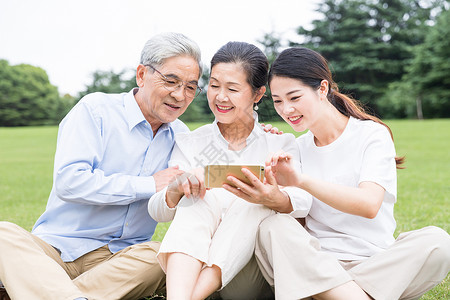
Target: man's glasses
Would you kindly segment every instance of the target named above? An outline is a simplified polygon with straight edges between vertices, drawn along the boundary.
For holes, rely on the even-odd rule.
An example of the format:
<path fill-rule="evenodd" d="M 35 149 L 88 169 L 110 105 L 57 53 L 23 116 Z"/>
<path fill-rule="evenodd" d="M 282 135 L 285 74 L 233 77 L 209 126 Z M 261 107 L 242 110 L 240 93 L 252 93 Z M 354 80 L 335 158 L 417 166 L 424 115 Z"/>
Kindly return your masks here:
<path fill-rule="evenodd" d="M 163 86 L 167 90 L 171 92 L 178 90 L 178 89 L 184 85 L 185 86 L 184 91 L 184 95 L 188 98 L 192 99 L 196 97 L 201 93 L 202 89 L 195 83 L 182 81 L 176 78 L 169 78 L 163 74 L 158 70 L 150 64 L 146 64 L 143 66 L 147 66 L 151 68 L 159 74 L 162 78 L 164 82 Z"/>

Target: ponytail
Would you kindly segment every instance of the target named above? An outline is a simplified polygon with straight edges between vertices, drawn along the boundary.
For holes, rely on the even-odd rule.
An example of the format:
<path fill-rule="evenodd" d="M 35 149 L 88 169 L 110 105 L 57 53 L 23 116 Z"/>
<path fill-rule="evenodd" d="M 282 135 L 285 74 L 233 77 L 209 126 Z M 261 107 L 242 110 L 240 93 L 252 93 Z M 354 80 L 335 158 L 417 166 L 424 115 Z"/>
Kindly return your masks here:
<path fill-rule="evenodd" d="M 336 84 L 332 82 L 332 87 L 329 92 L 327 97 L 329 101 L 339 112 L 348 117 L 353 117 L 360 120 L 370 120 L 380 124 L 386 127 L 389 132 L 392 139 L 394 142 L 393 134 L 389 126 L 376 117 L 367 113 L 362 105 L 360 101 L 354 99 L 347 95 L 340 93 Z M 403 165 L 405 161 L 405 156 L 400 157 L 396 156 L 395 158 L 396 164 L 397 169 L 402 169 L 406 168 Z"/>

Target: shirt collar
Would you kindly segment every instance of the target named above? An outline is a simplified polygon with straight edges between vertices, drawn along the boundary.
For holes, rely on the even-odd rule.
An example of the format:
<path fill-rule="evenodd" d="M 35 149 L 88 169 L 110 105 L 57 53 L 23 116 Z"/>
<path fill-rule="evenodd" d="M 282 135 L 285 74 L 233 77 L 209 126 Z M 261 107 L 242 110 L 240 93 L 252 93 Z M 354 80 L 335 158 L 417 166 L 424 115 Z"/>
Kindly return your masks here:
<path fill-rule="evenodd" d="M 254 138 L 260 135 L 264 132 L 261 126 L 258 122 L 258 114 L 254 111 L 253 110 L 254 126 L 252 131 L 249 135 L 246 140 L 247 146 L 252 142 L 254 141 Z M 214 132 L 216 133 L 215 136 L 216 136 L 224 143 L 228 146 L 228 141 L 223 137 L 217 124 L 218 122 L 216 118 L 213 123 Z"/>
<path fill-rule="evenodd" d="M 134 96 L 138 89 L 134 88 L 129 92 L 125 95 L 124 103 L 126 119 L 127 119 L 129 130 L 130 131 L 137 125 L 142 122 L 146 120 Z"/>
<path fill-rule="evenodd" d="M 135 88 L 128 92 L 125 96 L 124 102 L 126 118 L 128 123 L 129 131 L 131 131 L 135 127 L 142 122 L 148 123 L 143 114 L 134 96 L 137 92 L 139 88 Z M 174 137 L 173 126 L 173 122 L 162 124 L 158 131 L 158 132 L 168 130 L 169 130 Z"/>

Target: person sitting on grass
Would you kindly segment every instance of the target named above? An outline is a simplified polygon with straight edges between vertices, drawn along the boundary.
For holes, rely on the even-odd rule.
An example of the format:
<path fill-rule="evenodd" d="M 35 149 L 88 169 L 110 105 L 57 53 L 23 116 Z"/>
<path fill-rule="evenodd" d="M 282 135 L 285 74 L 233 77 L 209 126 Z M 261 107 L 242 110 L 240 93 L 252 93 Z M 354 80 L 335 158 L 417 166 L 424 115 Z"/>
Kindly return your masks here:
<path fill-rule="evenodd" d="M 276 214 L 267 218 L 260 225 L 256 248 L 256 257 L 266 279 L 274 287 L 276 299 L 301 299 L 311 297 L 315 299 L 416 299 L 443 280 L 450 270 L 450 238 L 447 232 L 437 227 L 431 226 L 409 232 L 401 233 L 395 241 L 393 236 L 396 224 L 393 214 L 397 191 L 396 168 L 402 167 L 403 159 L 396 156 L 392 135 L 389 127 L 377 118 L 366 113 L 357 101 L 339 92 L 324 57 L 308 48 L 290 48 L 282 52 L 273 63 L 269 75 L 269 82 L 276 111 L 296 132 L 310 131 L 297 138 L 300 155 L 300 160 L 285 152 L 279 152 L 268 158 L 265 169 L 277 179 L 272 185 L 276 191 L 279 185 L 299 187 L 312 195 L 313 199 L 303 226 L 289 215 Z M 232 180 L 239 190 L 228 185 L 227 189 L 242 198 L 254 203 L 259 203 L 258 196 L 262 191 L 238 181 Z"/>
<path fill-rule="evenodd" d="M 200 50 L 197 44 L 182 34 L 174 33 L 164 33 L 152 37 L 144 46 L 136 73 L 137 87 L 127 93 L 117 94 L 94 93 L 86 96 L 77 103 L 60 124 L 55 155 L 53 185 L 45 212 L 37 221 L 31 233 L 10 222 L 0 222 L 0 279 L 12 299 L 115 299 L 137 299 L 152 295 L 155 291 L 165 289 L 165 276 L 156 259 L 160 243 L 151 241 L 157 223 L 147 214 L 147 205 L 149 197 L 164 188 L 177 175 L 183 173 L 177 168 L 167 166 L 174 143 L 174 134 L 190 130 L 178 119 L 199 92 L 198 81 L 201 74 Z M 6 298 L 4 288 L 0 293 Z"/>
<path fill-rule="evenodd" d="M 295 157 L 299 156 L 294 136 L 290 134 L 278 135 L 265 132 L 258 122 L 257 115 L 252 106 L 259 101 L 265 93 L 268 73 L 268 61 L 262 51 L 255 46 L 244 42 L 229 42 L 217 51 L 211 61 L 211 71 L 207 94 L 209 106 L 215 117 L 214 123 L 203 126 L 190 133 L 181 133 L 176 136 L 176 143 L 169 165 L 178 165 L 187 172 L 179 176 L 165 189 L 153 195 L 149 202 L 149 214 L 159 222 L 173 221 L 164 237 L 158 256 L 161 265 L 167 274 L 167 299 L 203 299 L 222 287 L 219 295 L 225 299 L 265 299 L 274 297 L 263 277 L 253 256 L 257 229 L 260 221 L 276 212 L 290 213 L 295 209 L 295 217 L 305 217 L 301 207 L 310 207 L 311 196 L 298 188 L 288 188 L 276 191 L 268 196 L 273 202 L 256 205 L 237 197 L 220 187 L 206 190 L 203 175 L 203 167 L 210 164 L 233 165 L 264 165 L 267 155 L 278 150 L 289 152 Z M 269 183 L 275 180 L 269 176 L 265 178 Z M 257 179 L 254 184 L 264 184 Z"/>

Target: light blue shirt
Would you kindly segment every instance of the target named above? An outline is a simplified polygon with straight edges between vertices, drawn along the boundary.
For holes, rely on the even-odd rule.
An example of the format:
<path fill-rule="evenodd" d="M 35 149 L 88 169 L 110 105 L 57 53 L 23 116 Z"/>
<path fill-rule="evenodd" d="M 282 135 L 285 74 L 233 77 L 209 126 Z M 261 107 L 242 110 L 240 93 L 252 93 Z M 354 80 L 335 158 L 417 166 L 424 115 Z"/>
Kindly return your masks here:
<path fill-rule="evenodd" d="M 166 168 L 174 145 L 175 133 L 189 131 L 186 125 L 178 120 L 161 126 L 155 136 L 150 125 L 145 119 L 134 97 L 135 89 L 128 93 L 116 94 L 96 93 L 84 96 L 62 121 L 59 128 L 54 166 L 53 185 L 45 211 L 37 221 L 32 232 L 37 236 L 61 251 L 61 256 L 64 261 L 72 261 L 89 252 L 105 245 L 114 253 L 128 246 L 150 240 L 157 224 L 148 214 L 147 207 L 148 199 L 156 192 L 153 174 Z"/>

